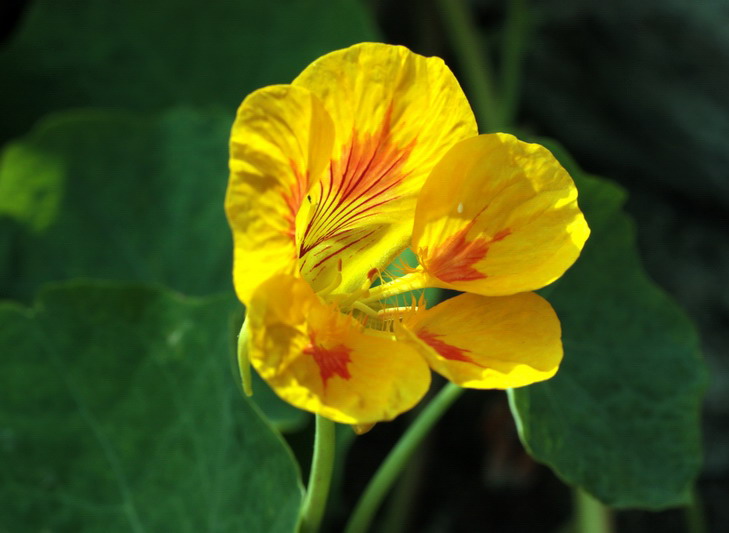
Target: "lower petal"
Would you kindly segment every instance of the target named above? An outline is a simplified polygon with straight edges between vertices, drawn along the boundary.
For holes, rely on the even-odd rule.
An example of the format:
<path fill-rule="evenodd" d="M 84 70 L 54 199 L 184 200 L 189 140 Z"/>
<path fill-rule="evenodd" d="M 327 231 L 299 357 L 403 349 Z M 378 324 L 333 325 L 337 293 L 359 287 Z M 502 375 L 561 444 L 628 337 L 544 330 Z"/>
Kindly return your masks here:
<path fill-rule="evenodd" d="M 249 356 L 252 364 L 280 397 L 297 407 L 316 413 L 340 423 L 367 424 L 391 419 L 414 406 L 426 392 L 430 383 L 430 370 L 415 347 L 376 332 L 370 332 L 351 316 L 340 313 L 334 306 L 324 304 L 303 279 L 277 274 L 262 284 L 254 294 L 248 313 L 250 327 Z"/>
<path fill-rule="evenodd" d="M 398 332 L 399 337 L 417 347 L 433 369 L 454 383 L 464 387 L 482 389 L 503 389 L 523 386 L 550 378 L 555 374 L 562 359 L 561 327 L 555 312 L 547 301 L 535 293 L 524 293 L 503 297 L 486 297 L 473 294 L 462 294 L 424 311 L 420 311 L 407 318 Z"/>

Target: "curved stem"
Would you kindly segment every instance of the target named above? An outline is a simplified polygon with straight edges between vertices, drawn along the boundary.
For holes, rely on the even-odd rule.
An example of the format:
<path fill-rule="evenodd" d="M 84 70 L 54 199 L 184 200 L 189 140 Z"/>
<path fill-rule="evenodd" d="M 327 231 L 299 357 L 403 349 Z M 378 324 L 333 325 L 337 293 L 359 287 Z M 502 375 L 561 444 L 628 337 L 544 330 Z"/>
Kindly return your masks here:
<path fill-rule="evenodd" d="M 388 499 L 386 510 L 383 514 L 383 518 L 380 524 L 380 533 L 398 533 L 402 531 L 407 531 L 418 492 L 422 485 L 425 461 L 425 446 L 421 446 L 415 450 L 411 458 L 408 462 L 393 489 L 391 495 Z"/>
<path fill-rule="evenodd" d="M 573 488 L 573 489 L 575 512 L 574 510 L 575 524 L 575 530 L 584 533 L 613 533 L 614 529 L 611 510 L 578 487 Z"/>
<path fill-rule="evenodd" d="M 471 20 L 471 14 L 465 4 L 464 0 L 436 0 L 441 11 L 447 29 L 446 33 L 457 56 L 467 85 L 470 99 L 474 102 L 476 115 L 480 126 L 484 133 L 498 131 L 504 126 L 500 123 L 500 113 L 489 60 L 487 54 L 485 43 L 480 40 L 477 32 Z"/>
<path fill-rule="evenodd" d="M 364 533 L 369 525 L 383 499 L 402 470 L 415 449 L 420 443 L 428 432 L 448 408 L 462 393 L 463 389 L 451 383 L 447 383 L 438 394 L 419 415 L 402 436 L 370 481 L 348 522 L 345 533 Z"/>
<path fill-rule="evenodd" d="M 301 533 L 316 533 L 319 529 L 325 510 L 332 476 L 335 454 L 335 423 L 317 414 L 314 448 L 311 470 L 305 498 L 300 514 L 299 529 Z"/>
<path fill-rule="evenodd" d="M 529 31 L 529 12 L 526 0 L 508 0 L 503 42 L 501 50 L 501 59 L 500 94 L 502 98 L 500 109 L 500 123 L 504 129 L 508 129 L 512 126 L 516 116 L 520 97 L 522 65 Z"/>
<path fill-rule="evenodd" d="M 706 533 L 708 530 L 706 520 L 704 513 L 703 503 L 701 499 L 698 487 L 694 487 L 691 504 L 685 509 L 685 513 L 687 525 L 687 531 L 690 533 Z"/>

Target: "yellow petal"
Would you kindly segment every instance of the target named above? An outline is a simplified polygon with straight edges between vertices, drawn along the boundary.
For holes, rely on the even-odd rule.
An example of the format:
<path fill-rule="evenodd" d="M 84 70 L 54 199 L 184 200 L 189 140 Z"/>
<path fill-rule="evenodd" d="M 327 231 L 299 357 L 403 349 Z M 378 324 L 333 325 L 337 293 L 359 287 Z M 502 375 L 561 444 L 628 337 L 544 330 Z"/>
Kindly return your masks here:
<path fill-rule="evenodd" d="M 333 126 L 330 118 L 317 98 L 304 88 L 284 85 L 263 88 L 249 95 L 240 106 L 231 134 L 230 149 L 230 175 L 225 207 L 234 238 L 234 284 L 239 298 L 247 304 L 254 289 L 272 274 L 279 271 L 294 272 L 297 267 L 297 251 L 295 243 L 295 218 L 308 191 L 321 177 L 328 164 L 333 142 Z"/>
<path fill-rule="evenodd" d="M 340 313 L 335 307 L 323 303 L 304 280 L 285 275 L 277 275 L 264 282 L 254 294 L 248 313 L 250 337 L 249 344 L 249 358 L 254 367 L 280 397 L 299 408 L 314 412 L 341 423 L 363 425 L 391 419 L 414 406 L 427 391 L 430 381 L 430 370 L 416 348 L 388 337 L 372 334 L 351 316 Z"/>
<path fill-rule="evenodd" d="M 360 287 L 371 269 L 385 267 L 407 244 L 410 238 L 416 196 L 433 166 L 454 143 L 477 134 L 474 116 L 457 80 L 441 59 L 420 56 L 403 47 L 374 43 L 364 43 L 325 55 L 306 68 L 292 84 L 309 89 L 318 97 L 334 121 L 336 131 L 329 174 L 311 192 L 311 207 L 306 206 L 297 222 L 303 234 L 300 252 L 302 274 L 317 291 L 331 279 L 339 258 L 343 261 L 343 284 L 334 293 L 345 293 Z"/>
<path fill-rule="evenodd" d="M 523 386 L 550 378 L 555 374 L 562 358 L 561 328 L 557 316 L 549 303 L 536 293 L 524 293 L 511 296 L 488 297 L 472 294 L 462 294 L 437 305 L 429 310 L 419 312 L 407 318 L 397 334 L 417 346 L 433 370 L 460 386 L 481 389 L 503 389 Z"/>
<path fill-rule="evenodd" d="M 589 229 L 577 203 L 577 191 L 571 178 L 549 151 L 540 145 L 525 143 L 508 134 L 490 134 L 468 139 L 456 145 L 436 166 L 421 191 L 415 216 L 413 246 L 433 285 L 490 296 L 505 295 L 538 289 L 554 281 L 576 260 L 589 234 Z"/>

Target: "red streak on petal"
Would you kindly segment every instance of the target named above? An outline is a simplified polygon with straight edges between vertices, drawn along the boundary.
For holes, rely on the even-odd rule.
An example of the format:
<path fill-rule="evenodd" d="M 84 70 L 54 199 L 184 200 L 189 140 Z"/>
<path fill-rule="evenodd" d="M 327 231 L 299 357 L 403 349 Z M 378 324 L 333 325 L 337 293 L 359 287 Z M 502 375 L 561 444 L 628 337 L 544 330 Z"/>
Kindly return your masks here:
<path fill-rule="evenodd" d="M 491 243 L 498 242 L 502 240 L 511 234 L 511 230 L 509 228 L 498 231 L 490 240 Z"/>
<path fill-rule="evenodd" d="M 446 359 L 470 363 L 479 366 L 484 366 L 477 363 L 470 357 L 464 354 L 467 352 L 471 352 L 471 350 L 461 348 L 446 343 L 440 339 L 443 335 L 436 334 L 425 329 L 420 329 L 417 333 L 418 338 L 430 346 L 439 354 Z"/>
<path fill-rule="evenodd" d="M 312 342 L 304 348 L 303 353 L 307 355 L 311 355 L 318 366 L 319 366 L 320 374 L 324 387 L 326 387 L 328 380 L 334 376 L 347 380 L 352 379 L 347 366 L 351 361 L 350 355 L 351 349 L 343 345 L 338 345 L 333 348 L 328 349 L 316 344 L 312 337 Z"/>
<path fill-rule="evenodd" d="M 330 240 L 342 241 L 345 234 L 350 243 L 338 248 L 337 254 L 343 252 L 364 238 L 362 234 L 370 232 L 372 228 L 360 227 L 362 222 L 380 212 L 387 203 L 399 198 L 398 187 L 408 175 L 403 168 L 415 144 L 415 138 L 403 147 L 394 143 L 391 133 L 392 103 L 386 112 L 379 130 L 371 134 L 362 135 L 353 129 L 350 141 L 343 146 L 339 159 L 331 161 L 328 175 L 319 183 L 320 191 L 318 203 L 304 233 L 299 251 L 300 259 L 316 248 L 316 255 L 321 253 L 320 246 Z M 315 262 L 314 268 L 331 259 L 331 255 Z M 359 236 L 356 231 L 363 231 Z"/>
<path fill-rule="evenodd" d="M 283 197 L 286 203 L 289 208 L 289 212 L 286 216 L 288 227 L 286 234 L 290 236 L 292 240 L 295 240 L 295 222 L 296 216 L 301 206 L 304 197 L 309 188 L 309 174 L 308 170 L 304 173 L 299 169 L 297 164 L 293 159 L 288 161 L 294 173 L 296 180 L 292 185 L 288 192 L 284 193 Z"/>
<path fill-rule="evenodd" d="M 321 259 L 314 265 L 313 269 L 317 268 L 330 259 L 345 250 L 351 247 L 361 241 L 366 239 L 371 236 L 376 232 L 376 229 L 363 234 L 356 239 L 347 243 L 342 247 L 333 252 Z M 322 251 L 323 251 L 331 247 L 330 246 L 326 246 Z M 339 261 L 341 262 L 341 258 Z M 341 271 L 341 267 L 339 270 Z"/>
<path fill-rule="evenodd" d="M 473 224 L 470 224 L 457 233 L 447 238 L 437 249 L 436 254 L 429 255 L 426 248 L 420 255 L 424 257 L 425 267 L 431 275 L 445 282 L 470 281 L 486 278 L 488 276 L 472 266 L 484 258 L 488 252 L 490 245 L 503 239 L 512 233 L 508 228 L 498 232 L 490 239 L 479 238 L 469 241 L 465 237 Z"/>
<path fill-rule="evenodd" d="M 472 241 L 466 241 L 466 235 L 471 226 L 469 226 L 446 239 L 444 243 L 438 247 L 437 255 L 427 259 L 426 268 L 431 275 L 445 282 L 468 281 L 482 279 L 487 276 L 471 266 L 485 257 L 489 248 L 489 241 L 480 238 Z"/>

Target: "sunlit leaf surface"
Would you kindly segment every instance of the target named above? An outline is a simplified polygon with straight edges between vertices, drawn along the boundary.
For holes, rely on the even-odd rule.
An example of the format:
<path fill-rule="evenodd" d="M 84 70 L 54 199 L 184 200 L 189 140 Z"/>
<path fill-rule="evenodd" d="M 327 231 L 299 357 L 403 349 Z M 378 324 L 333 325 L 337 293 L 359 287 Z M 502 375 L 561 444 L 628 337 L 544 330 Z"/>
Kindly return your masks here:
<path fill-rule="evenodd" d="M 226 141 L 230 122 L 221 115 L 199 113 L 190 109 L 181 109 L 152 117 L 120 112 L 84 111 L 63 113 L 45 120 L 29 136 L 9 144 L 0 156 L 0 214 L 23 223 L 25 230 L 17 239 L 12 257 L 14 277 L 4 280 L 6 296 L 28 299 L 43 282 L 79 277 L 151 281 L 161 283 L 189 294 L 207 294 L 218 291 L 231 291 L 231 239 L 222 208 L 227 178 Z"/>

